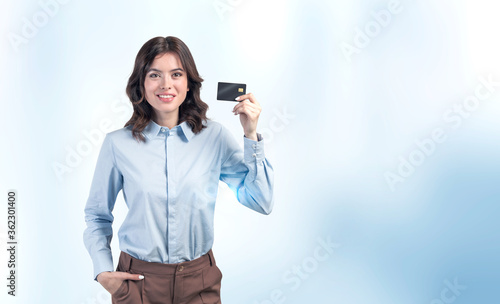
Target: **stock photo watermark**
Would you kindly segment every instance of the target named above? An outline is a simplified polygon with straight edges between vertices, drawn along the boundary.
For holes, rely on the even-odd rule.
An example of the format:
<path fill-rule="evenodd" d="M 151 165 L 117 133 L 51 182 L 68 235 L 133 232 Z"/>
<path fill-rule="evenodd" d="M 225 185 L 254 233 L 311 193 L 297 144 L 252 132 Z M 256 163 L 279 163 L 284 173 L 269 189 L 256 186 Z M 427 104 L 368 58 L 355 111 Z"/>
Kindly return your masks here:
<path fill-rule="evenodd" d="M 355 54 L 360 54 L 362 50 L 368 47 L 373 39 L 380 35 L 383 29 L 390 25 L 394 16 L 401 13 L 404 9 L 399 0 L 391 0 L 387 5 L 386 9 L 370 12 L 372 19 L 366 22 L 363 27 L 354 27 L 354 33 L 353 42 L 350 43 L 343 41 L 340 44 L 341 51 L 348 62 L 351 62 L 351 57 Z"/>
<path fill-rule="evenodd" d="M 54 18 L 59 11 L 62 5 L 68 4 L 69 0 L 39 0 L 38 2 L 40 9 L 33 14 L 30 18 L 22 18 L 23 23 L 20 30 L 16 33 L 12 31 L 8 33 L 8 38 L 11 45 L 14 50 L 18 51 L 20 46 L 28 43 L 30 39 L 34 38 L 39 32 L 42 28 L 46 26 L 52 18 Z"/>
<path fill-rule="evenodd" d="M 111 297 L 110 293 L 105 290 L 102 290 L 98 292 L 97 295 L 89 297 L 83 302 L 80 303 L 82 304 L 109 304 L 111 301 Z"/>
<path fill-rule="evenodd" d="M 285 129 L 296 116 L 295 114 L 288 112 L 286 106 L 281 109 L 273 109 L 274 114 L 269 121 L 268 126 L 263 128 L 259 131 L 265 139 L 267 144 L 268 143 L 272 142 L 276 134 L 277 134 L 285 130 Z"/>
<path fill-rule="evenodd" d="M 444 280 L 444 284 L 446 287 L 442 289 L 439 297 L 434 299 L 429 303 L 432 304 L 449 304 L 454 303 L 457 299 L 457 297 L 461 295 L 462 291 L 466 289 L 468 287 L 464 285 L 460 285 L 458 282 L 458 278 L 456 276 L 453 281 L 453 283 L 448 280 Z"/>
<path fill-rule="evenodd" d="M 64 176 L 70 173 L 82 163 L 85 157 L 91 155 L 95 148 L 99 147 L 106 134 L 114 130 L 118 127 L 116 122 L 130 117 L 133 111 L 130 103 L 128 99 L 124 97 L 118 98 L 113 101 L 111 110 L 113 113 L 120 114 L 120 119 L 113 122 L 110 118 L 103 118 L 96 127 L 92 128 L 89 130 L 82 130 L 83 138 L 73 146 L 66 145 L 64 148 L 66 153 L 63 161 L 54 161 L 52 164 L 53 171 L 60 183 L 63 180 Z"/>
<path fill-rule="evenodd" d="M 405 157 L 399 155 L 397 168 L 393 171 L 385 171 L 384 177 L 391 191 L 394 192 L 397 184 L 402 183 L 408 178 L 415 173 L 416 169 L 424 164 L 427 158 L 434 154 L 439 144 L 443 143 L 447 140 L 446 127 L 436 127 L 431 131 L 430 135 L 422 139 L 416 139 L 414 142 L 416 147 Z M 486 76 L 478 76 L 478 83 L 475 88 L 474 94 L 466 97 L 462 102 L 456 103 L 442 114 L 442 118 L 445 125 L 452 129 L 457 129 L 463 125 L 464 120 L 468 119 L 473 112 L 477 111 L 482 101 L 488 100 L 497 90 L 500 85 L 500 81 L 495 81 L 492 74 Z"/>
<path fill-rule="evenodd" d="M 244 0 L 217 0 L 213 2 L 213 6 L 215 10 L 221 21 L 224 21 L 226 13 L 234 11 L 235 8 L 240 5 L 243 1 Z"/>
<path fill-rule="evenodd" d="M 17 212 L 18 208 L 18 199 L 17 190 L 12 189 L 7 192 L 7 201 L 6 199 L 7 207 L 7 238 L 6 245 L 8 254 L 7 261 L 7 268 L 8 266 L 7 275 L 7 287 L 8 289 L 7 294 L 11 296 L 16 296 L 17 289 L 18 275 L 18 270 L 19 266 L 18 255 L 19 248 L 17 238 L 17 231 L 18 226 L 17 222 L 18 216 Z"/>
<path fill-rule="evenodd" d="M 331 241 L 330 237 L 325 238 L 317 237 L 317 245 L 310 256 L 303 258 L 301 262 L 292 266 L 292 267 L 284 272 L 282 276 L 282 283 L 286 286 L 289 291 L 295 291 L 299 289 L 303 282 L 309 279 L 318 269 L 321 265 L 332 257 L 337 248 L 341 247 L 341 245 Z M 283 288 L 278 288 L 271 291 L 269 296 L 263 300 L 256 300 L 251 304 L 281 304 L 287 301 L 286 293 Z"/>

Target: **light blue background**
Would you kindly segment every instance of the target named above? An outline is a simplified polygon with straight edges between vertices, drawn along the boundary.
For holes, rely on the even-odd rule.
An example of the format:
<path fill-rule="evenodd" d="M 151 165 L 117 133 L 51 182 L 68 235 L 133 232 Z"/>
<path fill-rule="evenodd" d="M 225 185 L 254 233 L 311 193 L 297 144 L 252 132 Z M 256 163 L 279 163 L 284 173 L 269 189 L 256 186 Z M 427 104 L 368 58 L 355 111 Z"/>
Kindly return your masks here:
<path fill-rule="evenodd" d="M 228 188 L 221 184 L 217 203 L 214 252 L 223 276 L 222 303 L 264 304 L 275 303 L 440 303 L 442 293 L 454 303 L 498 303 L 499 264 L 500 126 L 500 85 L 456 126 L 443 117 L 475 92 L 481 77 L 500 81 L 499 5 L 491 1 L 400 1 L 398 12 L 351 57 L 343 54 L 342 45 L 355 45 L 357 29 L 376 29 L 374 13 L 386 10 L 390 1 L 235 1 L 84 1 L 68 0 L 44 10 L 46 1 L 4 1 L 1 5 L 0 84 L 2 115 L 1 187 L 3 202 L 0 208 L 0 249 L 6 247 L 6 200 L 8 188 L 18 190 L 18 288 L 16 297 L 6 296 L 7 250 L 0 250 L 0 303 L 108 303 L 109 295 L 92 277 L 92 263 L 81 238 L 85 225 L 83 212 L 103 135 L 100 125 L 108 123 L 110 130 L 121 128 L 132 114 L 124 90 L 138 50 L 150 37 L 171 35 L 179 37 L 189 46 L 204 81 L 201 98 L 210 105 L 209 116 L 229 127 L 242 142 L 243 131 L 238 118 L 231 113 L 234 103 L 215 100 L 217 81 L 244 82 L 263 107 L 257 131 L 264 133 L 266 154 L 275 169 L 275 209 L 266 217 L 239 205 Z M 402 159 L 407 159 L 423 155 L 412 173 L 391 188 L 385 177 L 388 171 L 396 175 Z M 428 140 L 437 128 L 447 137 L 424 156 L 416 143 Z M 37 19 L 42 24 L 18 45 L 11 40 L 22 36 L 26 23 Z M 115 234 L 127 211 L 120 193 L 115 211 Z M 456 281 L 467 288 L 455 294 L 448 291 L 447 282 Z M 321 240 L 339 244 L 328 253 L 320 248 Z M 119 252 L 116 235 L 112 245 L 116 265 Z M 66 165 L 70 171 L 57 174 L 54 165 Z M 70 158 L 77 149 L 84 153 L 79 159 Z"/>

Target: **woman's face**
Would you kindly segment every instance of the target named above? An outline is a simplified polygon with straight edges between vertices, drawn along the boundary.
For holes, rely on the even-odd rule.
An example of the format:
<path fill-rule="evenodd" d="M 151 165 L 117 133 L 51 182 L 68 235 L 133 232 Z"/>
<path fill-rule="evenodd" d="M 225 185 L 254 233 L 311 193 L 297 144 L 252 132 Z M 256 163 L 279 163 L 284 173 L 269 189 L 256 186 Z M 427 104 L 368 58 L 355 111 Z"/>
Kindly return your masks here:
<path fill-rule="evenodd" d="M 146 73 L 144 84 L 147 102 L 153 107 L 156 117 L 163 118 L 178 117 L 179 106 L 183 103 L 189 90 L 188 85 L 188 78 L 186 73 L 177 54 L 173 53 L 165 53 L 157 56 L 152 63 L 150 68 Z"/>

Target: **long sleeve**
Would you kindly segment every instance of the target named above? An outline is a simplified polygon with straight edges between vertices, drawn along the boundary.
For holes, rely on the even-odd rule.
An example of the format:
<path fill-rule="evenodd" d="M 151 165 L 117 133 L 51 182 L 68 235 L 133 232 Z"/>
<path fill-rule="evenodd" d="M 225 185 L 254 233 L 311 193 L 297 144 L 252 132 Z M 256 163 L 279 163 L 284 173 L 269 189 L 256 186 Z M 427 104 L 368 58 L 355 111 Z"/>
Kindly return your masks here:
<path fill-rule="evenodd" d="M 114 271 L 113 260 L 110 245 L 113 234 L 112 225 L 114 218 L 112 214 L 117 195 L 122 188 L 123 184 L 123 177 L 117 168 L 113 150 L 113 143 L 108 133 L 103 142 L 97 162 L 92 182 L 89 196 L 84 210 L 87 227 L 83 235 L 84 243 L 90 255 L 93 262 L 94 272 L 94 280 L 96 280 L 98 274 L 105 271 Z"/>
<path fill-rule="evenodd" d="M 222 148 L 223 158 L 221 168 L 220 180 L 226 183 L 235 194 L 239 202 L 243 205 L 262 214 L 269 214 L 272 210 L 274 202 L 273 195 L 274 173 L 271 163 L 265 158 L 264 151 L 264 141 L 261 134 L 257 132 L 258 141 L 252 140 L 244 136 L 244 147 L 243 151 L 235 139 L 225 127 L 222 127 Z"/>

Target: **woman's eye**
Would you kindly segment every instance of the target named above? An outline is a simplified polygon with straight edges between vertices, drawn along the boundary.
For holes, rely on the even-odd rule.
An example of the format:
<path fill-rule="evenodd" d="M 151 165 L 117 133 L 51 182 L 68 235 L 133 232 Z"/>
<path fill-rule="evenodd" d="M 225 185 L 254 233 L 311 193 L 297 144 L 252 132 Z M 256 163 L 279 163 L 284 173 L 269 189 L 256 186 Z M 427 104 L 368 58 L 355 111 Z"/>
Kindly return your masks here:
<path fill-rule="evenodd" d="M 150 74 L 151 79 L 152 78 L 156 78 L 159 77 L 159 74 L 155 73 L 154 73 Z"/>
<path fill-rule="evenodd" d="M 183 75 L 180 73 L 174 73 L 174 77 L 179 77 Z"/>

